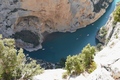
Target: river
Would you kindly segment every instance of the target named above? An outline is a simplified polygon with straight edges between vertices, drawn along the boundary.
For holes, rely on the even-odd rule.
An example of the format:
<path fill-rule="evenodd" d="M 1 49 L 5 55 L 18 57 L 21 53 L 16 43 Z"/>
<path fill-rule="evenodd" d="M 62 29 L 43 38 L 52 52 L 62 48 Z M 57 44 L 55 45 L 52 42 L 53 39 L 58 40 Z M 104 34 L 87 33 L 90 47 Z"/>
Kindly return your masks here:
<path fill-rule="evenodd" d="M 113 10 L 114 10 L 116 2 L 120 0 L 114 0 L 110 5 L 107 10 L 105 14 L 95 22 L 93 23 L 94 25 L 91 24 L 84 28 L 78 29 L 76 32 L 72 33 L 66 32 L 68 33 L 63 33 L 57 32 L 49 35 L 49 37 L 44 41 L 42 45 L 43 45 L 43 49 L 37 51 L 31 52 L 29 52 L 25 51 L 26 54 L 30 54 L 28 55 L 32 58 L 41 59 L 46 61 L 55 63 L 59 61 L 60 61 L 61 58 L 66 58 L 66 56 L 70 55 L 74 55 L 80 53 L 83 48 L 84 47 L 89 43 L 94 46 L 96 45 L 96 40 L 95 38 L 96 34 L 100 27 L 104 26 Z"/>

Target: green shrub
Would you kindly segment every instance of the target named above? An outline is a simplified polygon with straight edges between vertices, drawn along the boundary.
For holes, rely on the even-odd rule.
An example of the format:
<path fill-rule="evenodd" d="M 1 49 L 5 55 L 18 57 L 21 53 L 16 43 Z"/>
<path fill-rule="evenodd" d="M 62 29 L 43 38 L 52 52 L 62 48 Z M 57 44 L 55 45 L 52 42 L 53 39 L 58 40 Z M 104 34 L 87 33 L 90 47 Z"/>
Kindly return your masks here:
<path fill-rule="evenodd" d="M 101 27 L 99 33 L 101 38 L 105 38 L 105 37 L 107 33 L 107 31 L 105 27 L 103 25 L 102 29 Z"/>
<path fill-rule="evenodd" d="M 115 28 L 117 23 L 118 22 L 114 21 L 112 23 L 112 27 Z"/>
<path fill-rule="evenodd" d="M 31 59 L 32 58 L 29 58 L 27 59 L 23 52 L 23 51 L 21 48 L 18 52 L 15 48 L 15 44 L 14 46 L 15 42 L 14 39 L 4 39 L 0 38 L 0 76 L 1 80 L 16 80 L 20 79 L 25 80 L 32 79 L 33 76 L 39 74 L 41 74 L 43 71 L 43 69 L 41 69 L 40 65 L 36 64 L 36 61 Z"/>
<path fill-rule="evenodd" d="M 118 35 L 116 35 L 116 39 L 118 39 Z"/>
<path fill-rule="evenodd" d="M 67 71 L 66 73 L 65 71 L 62 75 L 62 76 L 63 79 L 67 79 L 68 75 Z"/>
<path fill-rule="evenodd" d="M 84 68 L 82 62 L 83 62 L 82 59 L 83 58 L 81 58 L 77 55 L 73 55 L 75 56 L 68 56 L 65 64 L 65 68 L 66 68 L 68 73 L 71 74 L 72 74 L 73 71 L 74 73 L 75 74 L 77 75 L 84 71 Z"/>
<path fill-rule="evenodd" d="M 93 61 L 95 53 L 95 47 L 91 46 L 88 44 L 84 49 L 83 47 L 82 53 L 80 53 L 85 55 L 84 60 L 86 69 L 90 67 L 90 65 Z"/>
<path fill-rule="evenodd" d="M 96 48 L 98 51 L 102 50 L 102 46 L 104 46 L 100 43 L 98 43 L 96 47 Z"/>
<path fill-rule="evenodd" d="M 95 47 L 91 46 L 90 45 L 89 43 L 85 48 L 84 47 L 81 54 L 71 56 L 69 55 L 66 60 L 65 64 L 65 68 L 69 74 L 73 74 L 74 72 L 74 75 L 78 75 L 83 72 L 86 71 L 90 71 L 91 70 L 92 71 L 96 68 L 94 67 L 94 69 L 90 66 L 95 66 L 94 65 L 93 62 L 94 64 L 93 58 L 94 60 L 95 51 Z"/>
<path fill-rule="evenodd" d="M 117 7 L 113 14 L 114 20 L 116 22 L 120 22 L 120 5 L 118 6 Z"/>
<path fill-rule="evenodd" d="M 95 62 L 92 62 L 89 69 L 88 68 L 88 73 L 90 73 L 94 71 L 97 67 Z"/>

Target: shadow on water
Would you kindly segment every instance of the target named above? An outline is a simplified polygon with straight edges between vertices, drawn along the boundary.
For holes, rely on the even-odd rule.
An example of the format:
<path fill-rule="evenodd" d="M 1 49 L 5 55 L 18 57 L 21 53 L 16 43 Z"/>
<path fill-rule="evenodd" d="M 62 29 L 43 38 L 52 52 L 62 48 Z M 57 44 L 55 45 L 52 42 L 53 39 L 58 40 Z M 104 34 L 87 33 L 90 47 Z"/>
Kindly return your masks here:
<path fill-rule="evenodd" d="M 107 12 L 100 18 L 95 22 L 93 23 L 94 25 L 91 24 L 89 25 L 85 28 L 78 29 L 76 32 L 72 33 L 69 32 L 63 33 L 58 32 L 50 34 L 42 44 L 43 46 L 43 51 L 42 49 L 37 51 L 31 52 L 29 52 L 25 51 L 25 53 L 29 54 L 30 57 L 38 59 L 42 59 L 49 62 L 53 62 L 53 63 L 57 62 L 62 58 L 66 58 L 66 56 L 70 55 L 74 55 L 80 53 L 83 47 L 87 45 L 89 43 L 94 46 L 96 45 L 96 40 L 95 38 L 96 34 L 100 27 L 102 27 L 107 21 L 109 17 L 109 16 L 114 9 L 115 7 L 115 1 L 112 3 L 111 4 L 107 10 Z"/>

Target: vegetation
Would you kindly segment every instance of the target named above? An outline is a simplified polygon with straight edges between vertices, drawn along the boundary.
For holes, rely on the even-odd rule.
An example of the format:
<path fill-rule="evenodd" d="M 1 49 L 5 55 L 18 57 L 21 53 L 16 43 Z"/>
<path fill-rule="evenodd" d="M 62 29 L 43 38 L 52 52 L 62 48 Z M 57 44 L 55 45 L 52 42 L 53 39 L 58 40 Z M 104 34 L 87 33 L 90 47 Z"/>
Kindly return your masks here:
<path fill-rule="evenodd" d="M 120 6 L 119 4 L 113 14 L 114 20 L 116 22 L 120 22 Z"/>
<path fill-rule="evenodd" d="M 62 76 L 63 79 L 67 79 L 68 75 L 67 71 L 66 73 L 65 71 L 62 75 Z"/>
<path fill-rule="evenodd" d="M 118 39 L 118 35 L 116 33 L 116 39 Z"/>
<path fill-rule="evenodd" d="M 95 47 L 94 47 L 89 44 L 84 48 L 83 47 L 82 53 L 77 55 L 70 56 L 70 54 L 67 58 L 65 64 L 65 68 L 69 74 L 73 74 L 78 75 L 83 72 L 86 71 L 90 73 L 91 72 L 95 70 L 96 69 L 96 65 L 94 61 L 93 61 L 95 53 Z"/>
<path fill-rule="evenodd" d="M 36 61 L 30 58 L 25 56 L 22 49 L 18 50 L 15 49 L 15 44 L 14 46 L 15 42 L 14 39 L 2 39 L 1 35 L 0 38 L 0 80 L 19 80 L 17 79 L 22 80 L 27 80 L 32 78 L 32 76 L 39 74 L 43 72 L 43 68 L 42 70 L 39 64 L 36 64 Z"/>
<path fill-rule="evenodd" d="M 99 33 L 101 38 L 105 38 L 105 37 L 107 33 L 107 31 L 105 27 L 103 25 L 102 29 L 101 27 Z"/>
<path fill-rule="evenodd" d="M 30 43 L 34 45 L 34 47 L 38 46 L 39 42 L 39 38 L 38 35 L 37 35 L 32 32 L 28 30 L 22 30 L 21 32 L 17 32 L 12 36 L 16 39 L 20 39 L 24 41 L 25 42 Z"/>
<path fill-rule="evenodd" d="M 102 50 L 103 46 L 103 44 L 99 43 L 98 43 L 96 47 L 96 48 L 98 51 Z"/>
<path fill-rule="evenodd" d="M 118 22 L 114 21 L 112 23 L 113 28 L 115 28 L 115 27 L 117 23 Z"/>

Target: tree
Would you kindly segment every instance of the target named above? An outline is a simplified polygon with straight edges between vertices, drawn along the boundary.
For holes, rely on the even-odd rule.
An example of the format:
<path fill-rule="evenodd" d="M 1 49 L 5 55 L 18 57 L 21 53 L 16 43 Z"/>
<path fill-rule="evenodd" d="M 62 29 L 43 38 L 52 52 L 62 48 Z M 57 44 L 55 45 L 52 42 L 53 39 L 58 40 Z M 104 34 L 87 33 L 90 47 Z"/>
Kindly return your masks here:
<path fill-rule="evenodd" d="M 31 77 L 37 74 L 39 74 L 43 72 L 43 69 L 41 69 L 40 65 L 36 64 L 36 61 L 30 58 L 28 58 L 24 55 L 23 50 L 24 49 L 16 50 L 15 48 L 15 44 L 14 46 L 15 42 L 14 39 L 2 39 L 2 36 L 0 39 L 0 78 L 3 80 L 15 80 L 19 79 L 26 80 L 33 78 Z"/>
<path fill-rule="evenodd" d="M 74 74 L 72 73 L 76 74 L 79 74 L 84 71 L 84 68 L 82 63 L 82 59 L 77 55 L 71 56 L 69 55 L 67 58 L 65 65 L 65 67 L 67 70 L 69 74 Z"/>
<path fill-rule="evenodd" d="M 89 44 L 84 48 L 83 47 L 82 54 L 85 54 L 85 58 L 84 59 L 85 63 L 85 67 L 88 68 L 90 67 L 91 61 L 92 63 L 94 58 L 95 52 L 95 47 L 94 47 Z"/>
<path fill-rule="evenodd" d="M 79 53 L 81 54 L 71 56 L 69 55 L 66 60 L 65 64 L 65 68 L 69 74 L 73 74 L 73 73 L 77 75 L 78 75 L 83 72 L 86 71 L 91 72 L 95 70 L 96 69 L 96 65 L 94 61 L 93 61 L 95 53 L 95 47 L 94 47 L 89 44 L 87 46 L 83 48 L 82 53 Z"/>
<path fill-rule="evenodd" d="M 114 20 L 114 21 L 119 22 L 120 22 L 120 6 L 119 4 L 113 14 Z"/>

